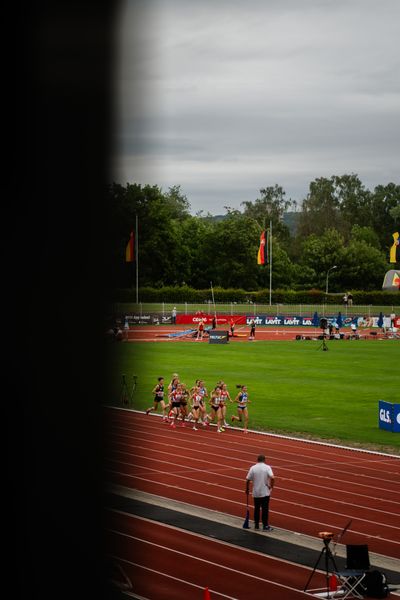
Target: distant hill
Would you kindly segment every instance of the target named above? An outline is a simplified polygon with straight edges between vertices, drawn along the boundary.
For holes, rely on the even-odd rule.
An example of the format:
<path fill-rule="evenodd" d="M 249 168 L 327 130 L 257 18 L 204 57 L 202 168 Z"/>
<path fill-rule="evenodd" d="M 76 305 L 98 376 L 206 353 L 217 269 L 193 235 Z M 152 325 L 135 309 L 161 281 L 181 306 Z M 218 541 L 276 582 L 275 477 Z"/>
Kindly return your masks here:
<path fill-rule="evenodd" d="M 226 219 L 227 215 L 212 215 L 214 216 L 210 217 L 211 220 L 217 222 L 224 221 L 222 220 Z"/>
<path fill-rule="evenodd" d="M 288 212 L 284 213 L 283 220 L 286 226 L 289 228 L 290 234 L 293 238 L 296 234 L 298 221 L 300 213 L 298 212 Z M 214 215 L 210 216 L 203 217 L 208 218 L 213 221 L 218 222 L 223 221 L 228 215 Z"/>
<path fill-rule="evenodd" d="M 298 222 L 300 213 L 298 212 L 286 212 L 288 213 L 284 213 L 283 221 L 289 229 L 290 233 L 290 234 L 293 238 L 296 235 Z"/>

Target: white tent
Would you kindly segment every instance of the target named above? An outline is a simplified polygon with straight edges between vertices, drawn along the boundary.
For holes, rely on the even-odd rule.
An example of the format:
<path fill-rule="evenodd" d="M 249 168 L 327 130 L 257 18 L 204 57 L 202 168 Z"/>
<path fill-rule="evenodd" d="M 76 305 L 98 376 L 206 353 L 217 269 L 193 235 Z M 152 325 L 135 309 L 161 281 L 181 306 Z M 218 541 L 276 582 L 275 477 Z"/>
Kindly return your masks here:
<path fill-rule="evenodd" d="M 382 287 L 383 291 L 400 291 L 400 271 L 392 269 L 392 270 L 387 271 L 385 275 L 384 280 Z"/>

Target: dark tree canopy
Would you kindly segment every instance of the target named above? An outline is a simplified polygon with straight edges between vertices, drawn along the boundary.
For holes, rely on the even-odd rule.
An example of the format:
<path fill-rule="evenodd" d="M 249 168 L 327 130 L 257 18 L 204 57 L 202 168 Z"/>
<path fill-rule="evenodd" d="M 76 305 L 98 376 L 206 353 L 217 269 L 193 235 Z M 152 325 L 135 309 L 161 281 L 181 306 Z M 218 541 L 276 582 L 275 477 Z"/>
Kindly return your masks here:
<path fill-rule="evenodd" d="M 308 193 L 298 211 L 290 212 L 298 203 L 286 198 L 285 190 L 277 184 L 260 189 L 259 197 L 252 201 L 242 201 L 243 211 L 226 207 L 226 215 L 218 218 L 201 212 L 194 216 L 190 212 L 190 203 L 178 184 L 164 191 L 158 186 L 131 184 L 124 186 L 114 183 L 107 188 L 107 200 L 109 212 L 108 235 L 105 246 L 107 270 L 106 277 L 109 287 L 130 287 L 134 285 L 134 269 L 132 263 L 125 263 L 125 250 L 131 230 L 135 230 L 136 215 L 138 220 L 138 260 L 141 286 L 187 285 L 200 289 L 208 286 L 210 281 L 219 287 L 253 290 L 262 289 L 269 286 L 269 265 L 257 265 L 257 255 L 261 230 L 272 228 L 272 268 L 274 288 L 324 288 L 327 273 L 334 264 L 336 269 L 331 272 L 329 290 L 333 292 L 345 289 L 381 289 L 384 273 L 389 269 L 389 249 L 393 242 L 392 234 L 400 229 L 400 186 L 393 183 L 377 186 L 373 191 L 366 189 L 356 174 L 322 177 L 311 182 Z"/>

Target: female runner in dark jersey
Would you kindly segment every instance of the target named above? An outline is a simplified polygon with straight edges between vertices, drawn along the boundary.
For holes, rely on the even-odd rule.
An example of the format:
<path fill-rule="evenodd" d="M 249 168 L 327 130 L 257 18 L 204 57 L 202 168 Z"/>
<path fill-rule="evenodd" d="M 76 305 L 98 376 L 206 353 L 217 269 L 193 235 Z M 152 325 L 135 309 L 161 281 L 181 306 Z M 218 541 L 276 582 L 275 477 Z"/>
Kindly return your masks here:
<path fill-rule="evenodd" d="M 166 421 L 168 419 L 166 411 L 167 411 L 167 406 L 164 401 L 164 377 L 158 377 L 158 383 L 153 389 L 152 393 L 154 394 L 154 405 L 146 410 L 146 415 L 153 411 L 157 411 L 160 404 L 163 412 L 163 421 Z"/>

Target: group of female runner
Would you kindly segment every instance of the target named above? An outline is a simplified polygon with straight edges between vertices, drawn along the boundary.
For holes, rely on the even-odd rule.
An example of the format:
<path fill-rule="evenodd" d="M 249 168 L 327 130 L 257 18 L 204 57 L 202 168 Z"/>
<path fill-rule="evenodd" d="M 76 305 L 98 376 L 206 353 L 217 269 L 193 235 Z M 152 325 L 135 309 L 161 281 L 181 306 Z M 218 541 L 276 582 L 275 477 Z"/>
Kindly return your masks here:
<path fill-rule="evenodd" d="M 152 392 L 154 396 L 154 405 L 146 410 L 146 414 L 157 410 L 160 405 L 163 413 L 163 421 L 169 424 L 172 428 L 176 428 L 179 420 L 181 427 L 185 427 L 187 423 L 193 423 L 193 430 L 198 431 L 197 425 L 201 423 L 205 428 L 216 420 L 218 433 L 223 432 L 228 425 L 226 419 L 227 403 L 237 403 L 237 415 L 230 416 L 232 423 L 236 421 L 243 422 L 244 426 L 244 433 L 247 433 L 248 417 L 248 405 L 250 401 L 248 397 L 247 386 L 243 385 L 237 385 L 239 392 L 233 400 L 224 381 L 219 381 L 209 395 L 204 382 L 200 379 L 196 380 L 194 386 L 190 388 L 180 381 L 178 374 L 174 373 L 167 389 L 168 402 L 165 401 L 164 378 L 160 376 Z M 207 409 L 207 400 L 209 405 L 209 413 Z"/>

